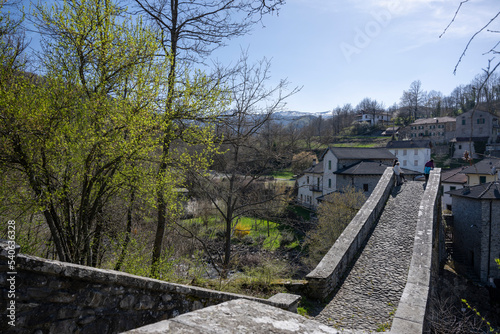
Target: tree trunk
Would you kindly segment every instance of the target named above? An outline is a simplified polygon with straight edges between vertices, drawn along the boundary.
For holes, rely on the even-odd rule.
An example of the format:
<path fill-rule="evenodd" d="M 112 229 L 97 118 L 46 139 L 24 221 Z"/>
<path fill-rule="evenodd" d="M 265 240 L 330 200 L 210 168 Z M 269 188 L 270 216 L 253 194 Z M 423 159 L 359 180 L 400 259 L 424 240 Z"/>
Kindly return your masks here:
<path fill-rule="evenodd" d="M 127 220 L 126 233 L 124 241 L 122 245 L 122 248 L 120 256 L 115 266 L 114 270 L 120 270 L 123 263 L 125 259 L 127 248 L 130 241 L 131 230 L 132 220 L 132 212 L 133 208 L 132 207 L 134 202 L 135 196 L 135 192 L 136 191 L 132 190 L 130 198 L 130 202 L 129 206 L 127 210 Z"/>

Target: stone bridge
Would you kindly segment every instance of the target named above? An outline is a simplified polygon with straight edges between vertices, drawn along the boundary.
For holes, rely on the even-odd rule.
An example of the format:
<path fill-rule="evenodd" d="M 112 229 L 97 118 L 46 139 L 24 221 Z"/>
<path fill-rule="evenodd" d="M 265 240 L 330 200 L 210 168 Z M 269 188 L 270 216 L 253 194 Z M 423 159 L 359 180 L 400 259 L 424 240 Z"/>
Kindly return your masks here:
<path fill-rule="evenodd" d="M 307 277 L 307 283 L 303 292 L 312 298 L 324 301 L 326 306 L 312 318 L 303 317 L 295 313 L 300 296 L 291 294 L 279 294 L 267 300 L 170 283 L 113 271 L 86 267 L 19 254 L 15 258 L 15 273 L 8 265 L 12 253 L 18 251 L 8 243 L 0 244 L 0 268 L 1 310 L 0 333 L 115 333 L 127 331 L 131 333 L 363 333 L 390 328 L 391 333 L 423 333 L 428 330 L 426 318 L 433 278 L 437 274 L 444 244 L 440 230 L 440 202 L 439 197 L 440 169 L 433 170 L 425 190 L 423 182 L 411 182 L 395 187 L 391 168 L 388 168 L 368 200 L 317 267 Z M 9 298 L 13 290 L 16 298 Z"/>
<path fill-rule="evenodd" d="M 390 167 L 382 177 L 372 195 L 320 263 L 308 276 L 310 294 L 317 298 L 326 299 L 328 303 L 315 319 L 332 327 L 356 332 L 361 331 L 374 331 L 391 328 L 392 333 L 422 333 L 427 331 L 426 313 L 433 281 L 438 272 L 439 264 L 444 258 L 444 237 L 440 222 L 440 168 L 432 171 L 428 184 L 416 181 L 407 182 L 400 186 L 395 187 Z"/>

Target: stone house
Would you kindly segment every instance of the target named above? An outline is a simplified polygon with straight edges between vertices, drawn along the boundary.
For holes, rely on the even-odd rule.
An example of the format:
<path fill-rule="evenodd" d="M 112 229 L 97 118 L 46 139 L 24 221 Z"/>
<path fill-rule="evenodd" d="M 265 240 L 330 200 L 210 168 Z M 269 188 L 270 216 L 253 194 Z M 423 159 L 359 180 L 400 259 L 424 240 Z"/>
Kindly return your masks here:
<path fill-rule="evenodd" d="M 321 197 L 333 192 L 338 191 L 348 185 L 364 191 L 368 197 L 371 193 L 386 167 L 391 166 L 396 157 L 388 150 L 384 148 L 359 148 L 337 147 L 328 147 L 319 158 L 319 162 L 304 171 L 302 175 L 297 179 L 297 202 L 302 205 L 307 207 L 316 208 L 321 200 Z M 409 176 L 412 172 L 407 170 Z"/>
<path fill-rule="evenodd" d="M 447 143 L 455 137 L 456 123 L 456 119 L 452 117 L 436 117 L 434 118 L 428 118 L 418 119 L 403 129 L 400 130 L 400 139 L 427 139 L 434 143 Z"/>
<path fill-rule="evenodd" d="M 452 142 L 454 143 L 454 158 L 461 158 L 466 150 L 474 157 L 478 157 L 476 153 L 478 143 L 482 143 L 486 149 L 486 145 L 499 142 L 500 140 L 499 133 L 500 135 L 498 116 L 495 115 L 486 111 L 476 110 L 472 110 L 456 117 L 456 133 L 455 138 Z"/>
<path fill-rule="evenodd" d="M 472 186 L 489 182 L 493 182 L 498 180 L 498 173 L 494 173 L 500 170 L 500 159 L 496 158 L 488 158 L 482 160 L 475 164 L 467 167 L 462 170 L 462 173 L 466 175 L 467 179 L 467 185 Z"/>
<path fill-rule="evenodd" d="M 500 279 L 500 269 L 494 260 L 500 256 L 500 183 L 496 181 L 449 191 L 448 194 L 452 196 L 453 204 L 453 233 L 454 253 L 457 259 L 464 264 L 472 268 L 482 283 L 487 284 L 492 283 L 494 279 Z"/>
<path fill-rule="evenodd" d="M 337 189 L 342 189 L 346 187 L 353 187 L 356 189 L 362 190 L 368 197 L 374 189 L 387 167 L 392 167 L 392 165 L 386 162 L 364 161 L 357 162 L 358 163 L 336 171 L 335 173 L 337 177 Z M 403 173 L 408 181 L 417 175 L 421 175 L 419 173 L 408 169 L 402 168 Z"/>
<path fill-rule="evenodd" d="M 443 210 L 452 210 L 452 199 L 451 195 L 446 192 L 450 191 L 464 188 L 467 184 L 468 176 L 462 172 L 467 167 L 460 167 L 455 169 L 447 170 L 448 171 L 442 170 L 441 176 L 442 196 L 442 206 Z"/>
<path fill-rule="evenodd" d="M 425 163 L 431 159 L 431 143 L 429 139 L 413 140 L 408 140 L 396 141 L 392 140 L 387 143 L 386 148 L 393 154 L 397 157 L 401 167 L 414 171 L 422 173 L 424 172 Z"/>

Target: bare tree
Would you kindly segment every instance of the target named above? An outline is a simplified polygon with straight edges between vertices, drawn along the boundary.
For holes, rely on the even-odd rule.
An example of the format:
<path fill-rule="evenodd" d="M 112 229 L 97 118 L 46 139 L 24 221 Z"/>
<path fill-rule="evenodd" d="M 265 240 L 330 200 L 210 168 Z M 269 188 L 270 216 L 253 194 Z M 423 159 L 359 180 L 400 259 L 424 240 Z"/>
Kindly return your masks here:
<path fill-rule="evenodd" d="M 420 80 L 416 80 L 411 83 L 409 90 L 404 91 L 400 101 L 401 109 L 406 111 L 406 117 L 405 123 L 408 124 L 414 121 L 418 116 L 422 106 L 424 105 L 426 93 L 422 89 Z"/>
<path fill-rule="evenodd" d="M 337 135 L 345 128 L 351 125 L 355 117 L 354 113 L 354 109 L 351 104 L 346 104 L 342 107 L 338 106 L 332 110 L 332 120 L 333 136 Z"/>
<path fill-rule="evenodd" d="M 364 112 L 364 113 L 372 115 L 372 119 L 373 121 L 371 125 L 375 125 L 376 123 L 376 116 L 382 114 L 385 110 L 383 109 L 385 109 L 383 104 L 378 102 L 376 99 L 365 98 L 356 106 L 356 110 L 359 112 Z"/>
<path fill-rule="evenodd" d="M 231 237 L 238 217 L 250 214 L 254 215 L 263 210 L 269 210 L 268 203 L 273 201 L 277 204 L 283 195 L 283 191 L 276 191 L 277 187 L 275 183 L 265 185 L 259 181 L 269 170 L 279 168 L 280 158 L 259 138 L 274 113 L 282 109 L 286 98 L 297 92 L 297 87 L 285 93 L 288 83 L 284 79 L 275 86 L 267 89 L 266 84 L 269 78 L 270 61 L 264 59 L 255 65 L 248 65 L 247 56 L 243 55 L 238 68 L 231 76 L 231 88 L 233 100 L 233 109 L 221 117 L 217 132 L 222 141 L 222 151 L 226 153 L 214 157 L 214 172 L 207 175 L 198 175 L 194 179 L 201 196 L 206 197 L 212 202 L 225 224 L 224 255 L 223 265 L 225 270 L 229 264 L 231 256 Z"/>
<path fill-rule="evenodd" d="M 204 0 L 200 1 L 184 0 L 134 0 L 138 13 L 145 14 L 160 31 L 161 44 L 165 58 L 169 63 L 166 78 L 164 100 L 162 104 L 163 125 L 165 134 L 162 141 L 162 155 L 158 170 L 158 178 L 162 178 L 167 173 L 171 152 L 171 144 L 176 135 L 172 135 L 172 131 L 175 127 L 176 120 L 181 119 L 197 118 L 193 115 L 182 115 L 182 109 L 174 109 L 175 99 L 183 94 L 178 91 L 181 76 L 179 72 L 179 62 L 188 63 L 194 61 L 200 61 L 215 49 L 223 45 L 229 38 L 246 34 L 254 23 L 258 22 L 264 14 L 271 13 L 278 9 L 280 5 L 284 4 L 284 0 Z M 157 230 L 153 250 L 152 260 L 153 266 L 152 274 L 155 274 L 155 263 L 160 259 L 163 239 L 169 215 L 167 211 L 167 199 L 164 194 L 164 188 L 161 184 L 156 190 L 157 196 Z"/>
<path fill-rule="evenodd" d="M 430 113 L 427 117 L 440 117 L 442 109 L 441 104 L 442 104 L 443 94 L 440 92 L 433 90 L 431 90 L 431 91 L 427 93 L 427 97 L 426 100 L 425 105 L 427 109 Z"/>
<path fill-rule="evenodd" d="M 500 16 L 500 11 L 496 12 L 493 12 L 491 17 L 486 24 L 473 34 L 464 48 L 462 53 L 459 58 L 455 66 L 454 70 L 454 74 L 455 74 L 462 60 L 465 56 L 473 40 L 479 35 L 485 32 L 490 33 L 499 33 L 499 31 L 495 29 L 488 29 Z M 460 11 L 463 5 L 470 1 L 468 0 L 464 0 L 460 2 L 454 15 L 450 22 L 443 32 L 439 37 L 441 38 L 447 31 L 454 22 Z M 500 52 L 498 49 L 500 42 L 495 42 L 492 46 L 490 50 L 482 50 L 487 54 L 497 55 Z M 492 69 L 491 74 L 500 65 L 500 61 L 496 63 L 496 65 L 491 66 L 491 59 L 489 65 L 488 63 L 488 68 Z"/>

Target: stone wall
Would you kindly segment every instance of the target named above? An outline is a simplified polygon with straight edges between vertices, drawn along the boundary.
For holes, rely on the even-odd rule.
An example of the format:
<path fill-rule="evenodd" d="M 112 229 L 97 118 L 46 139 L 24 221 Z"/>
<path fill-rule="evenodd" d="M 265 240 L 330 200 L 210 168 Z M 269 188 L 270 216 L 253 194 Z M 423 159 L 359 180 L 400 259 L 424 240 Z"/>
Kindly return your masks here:
<path fill-rule="evenodd" d="M 473 200 L 459 196 L 453 196 L 453 213 L 458 216 L 454 221 L 453 233 L 454 239 L 454 256 L 462 260 L 463 263 L 474 267 L 474 272 L 479 272 L 480 264 L 480 253 L 475 250 L 481 249 L 481 219 L 482 213 L 481 209 L 482 205 L 480 200 Z"/>
<path fill-rule="evenodd" d="M 15 260 L 15 269 L 8 268 L 8 244 L 4 241 L 0 246 L 0 289 L 1 295 L 0 306 L 1 310 L 0 333 L 114 333 L 121 332 L 170 318 L 209 306 L 240 298 L 256 301 L 285 309 L 296 308 L 299 298 L 272 298 L 267 300 L 166 282 L 132 275 L 121 272 L 94 268 L 18 254 Z M 13 315 L 15 327 L 8 324 L 6 311 Z M 16 303 L 12 312 L 12 300 Z M 11 293 L 15 293 L 15 298 L 11 298 Z"/>
<path fill-rule="evenodd" d="M 392 168 L 388 167 L 380 179 L 374 190 L 357 214 L 339 237 L 335 243 L 314 270 L 306 276 L 308 283 L 307 293 L 313 298 L 324 299 L 333 291 L 344 275 L 349 265 L 365 242 L 384 207 L 387 200 L 394 185 L 394 180 Z"/>
<path fill-rule="evenodd" d="M 431 289 L 439 270 L 440 264 L 444 259 L 444 236 L 441 221 L 440 178 L 441 168 L 435 168 L 431 173 L 422 199 L 419 208 L 419 216 L 417 222 L 413 252 L 407 282 L 395 314 L 392 324 L 391 333 L 405 334 L 408 333 L 425 333 L 429 331 L 427 318 L 428 308 L 432 293 Z"/>
<path fill-rule="evenodd" d="M 367 185 L 368 191 L 364 192 L 365 196 L 368 198 L 376 187 L 380 179 L 380 175 L 359 175 L 353 176 L 339 175 L 337 179 L 337 190 L 341 190 L 346 187 L 353 187 L 359 191 L 364 191 L 364 185 Z"/>

